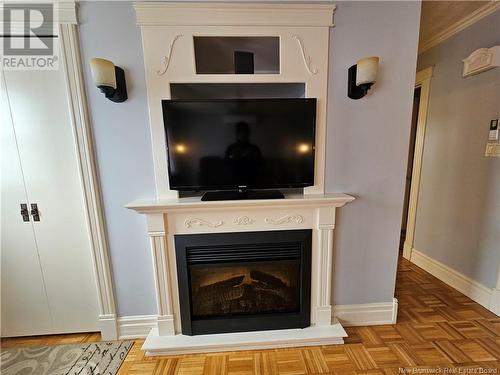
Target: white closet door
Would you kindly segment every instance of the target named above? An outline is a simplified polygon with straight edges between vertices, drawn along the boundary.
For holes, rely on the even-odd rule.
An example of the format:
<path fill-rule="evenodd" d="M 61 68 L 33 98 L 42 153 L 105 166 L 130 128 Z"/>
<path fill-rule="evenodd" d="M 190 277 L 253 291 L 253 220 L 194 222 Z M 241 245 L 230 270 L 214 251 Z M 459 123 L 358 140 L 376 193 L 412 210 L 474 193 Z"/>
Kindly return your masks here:
<path fill-rule="evenodd" d="M 20 210 L 20 203 L 28 203 L 15 139 L 3 77 L 1 77 L 0 109 L 1 115 L 0 139 L 1 157 L 1 243 L 1 336 L 45 334 L 51 333 L 52 326 L 33 230 L 32 222 L 23 222 Z"/>
<path fill-rule="evenodd" d="M 15 130 L 20 158 L 29 202 L 38 204 L 41 220 L 32 222 L 39 254 L 53 325 L 53 333 L 88 331 L 98 331 L 98 313 L 96 283 L 92 263 L 89 234 L 87 229 L 83 193 L 79 173 L 75 141 L 73 135 L 69 109 L 67 89 L 63 70 L 61 66 L 58 71 L 6 71 L 5 76 L 7 91 L 9 95 L 13 126 Z"/>

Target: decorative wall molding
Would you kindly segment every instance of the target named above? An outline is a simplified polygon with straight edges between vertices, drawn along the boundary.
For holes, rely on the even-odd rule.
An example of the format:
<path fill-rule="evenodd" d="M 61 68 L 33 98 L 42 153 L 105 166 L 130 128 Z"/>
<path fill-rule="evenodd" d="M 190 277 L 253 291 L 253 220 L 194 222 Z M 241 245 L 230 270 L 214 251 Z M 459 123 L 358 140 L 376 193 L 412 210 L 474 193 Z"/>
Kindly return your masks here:
<path fill-rule="evenodd" d="M 137 24 L 143 26 L 174 26 L 193 25 L 216 26 L 304 26 L 329 27 L 333 26 L 333 16 L 336 6 L 332 4 L 284 4 L 258 3 L 252 4 L 251 2 L 239 3 L 188 2 L 169 3 L 165 2 L 144 2 L 134 2 L 137 19 Z"/>
<path fill-rule="evenodd" d="M 290 223 L 295 223 L 299 224 L 303 223 L 304 219 L 302 215 L 298 214 L 290 214 L 281 217 L 277 219 L 267 218 L 265 218 L 265 222 L 269 224 L 276 225 L 280 225 Z"/>
<path fill-rule="evenodd" d="M 184 36 L 181 34 L 177 34 L 179 35 L 174 36 L 169 46 L 168 52 L 166 56 L 163 57 L 163 63 L 164 65 L 162 69 L 157 70 L 157 74 L 160 76 L 164 75 L 167 71 L 171 60 L 174 47 L 175 44 L 177 40 Z"/>
<path fill-rule="evenodd" d="M 120 340 L 131 339 L 142 339 L 146 337 L 152 329 L 156 327 L 157 318 L 156 315 L 145 315 L 141 316 L 126 316 L 118 318 L 118 330 L 119 334 L 118 337 Z"/>
<path fill-rule="evenodd" d="M 457 290 L 491 311 L 495 312 L 492 307 L 496 308 L 495 301 L 496 296 L 493 289 L 491 289 L 463 274 L 440 262 L 413 248 L 410 261 L 439 279 L 448 285 Z"/>
<path fill-rule="evenodd" d="M 201 227 L 202 226 L 206 226 L 210 228 L 216 228 L 221 226 L 225 223 L 221 220 L 220 220 L 216 222 L 210 222 L 210 221 L 198 218 L 189 218 L 185 220 L 184 224 L 186 228 L 192 228 L 193 226 L 197 226 Z"/>
<path fill-rule="evenodd" d="M 463 70 L 463 77 L 465 77 L 483 72 L 484 71 L 500 66 L 500 46 L 495 46 L 490 48 L 480 48 L 474 51 L 466 58 L 462 62 L 464 63 Z"/>
<path fill-rule="evenodd" d="M 251 218 L 247 216 L 242 216 L 235 219 L 234 219 L 233 223 L 239 225 L 249 225 L 255 223 L 255 219 Z"/>
<path fill-rule="evenodd" d="M 418 52 L 420 54 L 441 43 L 487 16 L 500 9 L 500 1 L 491 1 L 486 4 L 450 26 L 441 32 L 437 34 L 421 45 Z"/>
<path fill-rule="evenodd" d="M 392 302 L 362 304 L 342 305 L 334 305 L 334 317 L 338 319 L 342 324 L 344 326 L 359 326 L 374 325 L 395 324 L 397 319 L 398 303 L 398 299 L 394 298 Z"/>
<path fill-rule="evenodd" d="M 66 84 L 68 89 L 70 117 L 76 144 L 80 178 L 84 195 L 85 212 L 90 239 L 92 258 L 98 295 L 99 315 L 98 319 L 101 330 L 102 340 L 116 340 L 118 336 L 116 324 L 116 313 L 112 277 L 109 259 L 109 252 L 106 233 L 96 160 L 93 143 L 93 136 L 87 106 L 78 40 L 77 27 L 72 21 L 65 24 L 61 24 L 59 28 L 63 65 L 65 70 Z"/>
<path fill-rule="evenodd" d="M 300 49 L 303 61 L 306 68 L 310 74 L 315 75 L 318 73 L 318 69 L 314 67 L 313 68 L 311 56 L 306 56 L 305 50 L 302 41 L 298 35 L 294 34 L 293 36 L 292 34 L 292 38 L 296 40 Z"/>

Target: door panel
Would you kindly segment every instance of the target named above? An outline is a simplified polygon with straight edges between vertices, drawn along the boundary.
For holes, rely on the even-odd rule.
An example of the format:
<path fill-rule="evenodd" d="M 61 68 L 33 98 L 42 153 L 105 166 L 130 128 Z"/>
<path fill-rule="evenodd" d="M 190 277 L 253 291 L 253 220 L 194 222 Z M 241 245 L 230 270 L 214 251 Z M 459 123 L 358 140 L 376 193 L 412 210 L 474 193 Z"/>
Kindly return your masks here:
<path fill-rule="evenodd" d="M 40 221 L 33 223 L 53 324 L 53 333 L 88 331 L 98 330 L 97 319 L 98 315 L 97 294 L 91 255 L 90 238 L 86 222 L 85 208 L 76 152 L 76 148 L 70 116 L 67 90 L 63 69 L 55 71 L 8 71 L 5 76 L 12 114 L 12 120 L 17 137 L 19 154 L 24 173 L 24 178 L 30 203 L 37 203 L 40 214 Z"/>
<path fill-rule="evenodd" d="M 45 334 L 51 333 L 52 329 L 51 321 L 33 230 L 32 222 L 23 222 L 20 212 L 20 203 L 28 203 L 24 185 L 8 103 L 4 82 L 2 77 L 0 99 L 1 125 L 0 129 L 1 167 L 1 310 L 1 336 Z"/>

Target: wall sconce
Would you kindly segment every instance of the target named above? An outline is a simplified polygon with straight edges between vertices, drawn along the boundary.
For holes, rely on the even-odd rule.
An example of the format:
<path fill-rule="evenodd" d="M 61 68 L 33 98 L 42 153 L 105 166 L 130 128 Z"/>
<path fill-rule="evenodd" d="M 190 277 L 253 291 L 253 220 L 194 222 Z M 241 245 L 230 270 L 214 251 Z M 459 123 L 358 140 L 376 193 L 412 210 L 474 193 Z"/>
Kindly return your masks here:
<path fill-rule="evenodd" d="M 379 57 L 367 57 L 357 61 L 357 64 L 350 67 L 348 71 L 348 97 L 352 99 L 359 99 L 365 96 L 372 85 L 376 82 L 379 62 Z"/>
<path fill-rule="evenodd" d="M 125 74 L 123 69 L 114 65 L 112 61 L 100 58 L 92 58 L 90 61 L 91 73 L 95 84 L 105 96 L 107 98 L 112 101 L 118 103 L 123 102 L 128 99 L 126 88 Z"/>

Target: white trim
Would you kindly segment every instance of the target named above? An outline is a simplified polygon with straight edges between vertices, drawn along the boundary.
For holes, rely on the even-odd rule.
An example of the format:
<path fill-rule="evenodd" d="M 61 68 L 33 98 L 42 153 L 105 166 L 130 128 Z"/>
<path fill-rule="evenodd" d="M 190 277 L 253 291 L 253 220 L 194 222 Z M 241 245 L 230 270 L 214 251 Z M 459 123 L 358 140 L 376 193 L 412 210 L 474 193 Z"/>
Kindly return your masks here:
<path fill-rule="evenodd" d="M 119 339 L 135 339 L 146 338 L 152 329 L 156 327 L 157 319 L 157 315 L 142 315 L 140 316 L 132 316 L 118 317 L 117 322 L 119 335 L 118 336 Z"/>
<path fill-rule="evenodd" d="M 53 6 L 53 10 L 57 13 L 55 19 L 59 25 L 66 24 L 78 24 L 76 10 L 77 5 L 74 0 L 65 0 L 63 1 L 55 1 L 44 3 L 39 4 L 36 6 L 42 9 L 45 9 L 49 6 Z M 24 22 L 15 21 L 11 21 L 8 26 L 12 32 L 17 33 L 24 33 Z M 4 29 L 3 16 L 0 20 L 0 28 L 3 32 Z M 8 2 L 0 2 L 0 10 L 4 4 L 8 4 Z M 32 3 L 36 4 L 38 2 L 35 1 L 31 2 L 25 2 L 28 3 Z M 13 4 L 18 4 L 23 2 L 13 2 Z"/>
<path fill-rule="evenodd" d="M 460 20 L 454 23 L 439 33 L 435 35 L 427 41 L 420 46 L 418 53 L 420 54 L 441 43 L 475 23 L 498 10 L 500 10 L 500 1 L 491 1 L 486 4 L 468 15 Z"/>
<path fill-rule="evenodd" d="M 379 303 L 351 305 L 339 305 L 334 308 L 341 311 L 345 319 L 343 323 L 348 326 L 359 325 L 368 325 L 393 324 L 396 322 L 397 308 L 397 298 L 391 303 Z M 119 334 L 119 339 L 134 339 L 145 338 L 156 325 L 156 315 L 146 315 L 142 316 L 128 316 L 117 318 Z M 377 319 L 373 319 L 374 315 Z"/>
<path fill-rule="evenodd" d="M 54 2 L 54 6 L 57 11 L 58 9 L 58 22 L 66 24 L 78 24 L 77 15 L 77 5 L 75 0 L 67 0 L 65 1 L 60 1 Z"/>
<path fill-rule="evenodd" d="M 343 344 L 347 334 L 340 323 L 336 322 L 330 326 L 312 326 L 302 329 L 270 330 L 265 331 L 241 332 L 190 336 L 180 334 L 173 336 L 163 336 L 158 333 L 158 329 L 154 328 L 148 336 L 141 348 L 147 356 L 173 355 L 228 351 L 234 351 L 279 348 Z"/>
<path fill-rule="evenodd" d="M 424 147 L 426 127 L 429 103 L 431 78 L 433 74 L 433 68 L 429 67 L 416 73 L 415 88 L 420 87 L 421 90 L 420 95 L 415 142 L 413 162 L 411 183 L 406 225 L 406 235 L 403 250 L 403 256 L 406 260 L 411 258 L 411 249 L 413 248 L 418 200 L 419 191 Z"/>
<path fill-rule="evenodd" d="M 491 300 L 490 307 L 490 311 L 491 311 L 497 315 L 500 316 L 500 289 L 498 288 L 496 288 L 492 290 Z"/>
<path fill-rule="evenodd" d="M 343 326 L 361 326 L 374 325 L 395 324 L 397 319 L 398 303 L 398 299 L 394 298 L 392 302 L 362 304 L 342 305 L 334 305 L 334 316 L 341 322 Z"/>
<path fill-rule="evenodd" d="M 398 300 L 394 297 L 393 302 L 345 305 L 338 305 L 334 306 L 332 316 L 332 323 L 334 326 L 337 319 L 343 326 L 361 326 L 374 325 L 395 324 L 396 322 L 398 307 Z M 145 315 L 143 316 L 130 316 L 120 317 L 117 319 L 119 335 L 118 339 L 138 339 L 147 337 L 153 328 L 157 328 L 157 315 Z M 188 352 L 193 353 L 193 351 Z"/>
<path fill-rule="evenodd" d="M 497 280 L 496 287 L 497 288 L 493 289 L 491 300 L 490 310 L 496 314 L 496 315 L 500 316 L 500 265 L 498 266 L 497 275 Z"/>
<path fill-rule="evenodd" d="M 410 261 L 445 283 L 473 300 L 488 309 L 490 309 L 492 304 L 492 298 L 494 290 L 487 287 L 463 274 L 440 262 L 413 248 Z"/>
<path fill-rule="evenodd" d="M 99 182 L 93 144 L 92 132 L 87 108 L 76 24 L 60 24 L 61 51 L 68 92 L 70 114 L 75 140 L 80 175 L 83 191 L 87 223 L 90 239 L 93 264 L 98 295 L 99 313 L 99 321 L 101 329 L 102 340 L 116 340 L 118 336 L 116 325 L 116 318 L 115 305 L 107 242 Z"/>
<path fill-rule="evenodd" d="M 335 4 L 295 4 L 243 3 L 185 2 L 170 3 L 162 2 L 133 2 L 137 17 L 137 24 L 143 26 L 180 26 L 193 25 L 216 26 L 324 26 L 328 27 L 333 26 L 333 14 L 336 8 Z"/>

